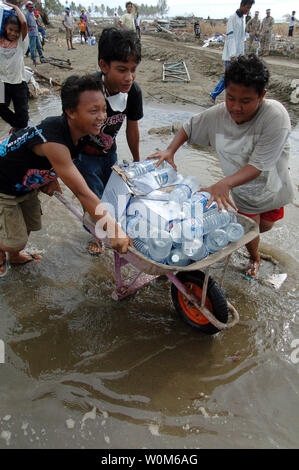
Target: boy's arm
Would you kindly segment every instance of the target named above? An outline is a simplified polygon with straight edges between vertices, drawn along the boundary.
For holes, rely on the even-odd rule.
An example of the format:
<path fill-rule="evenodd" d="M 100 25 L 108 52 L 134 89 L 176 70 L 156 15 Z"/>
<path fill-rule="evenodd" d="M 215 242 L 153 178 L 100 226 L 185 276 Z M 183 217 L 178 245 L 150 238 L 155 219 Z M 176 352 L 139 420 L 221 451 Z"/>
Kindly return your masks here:
<path fill-rule="evenodd" d="M 92 218 L 96 220 L 106 232 L 110 242 L 111 247 L 121 253 L 127 253 L 128 245 L 132 246 L 132 242 L 113 218 L 109 214 L 100 200 L 89 188 L 84 179 L 72 161 L 70 153 L 67 147 L 61 144 L 53 143 L 46 143 L 38 146 L 40 149 L 42 146 L 42 154 L 48 158 L 57 174 L 61 179 L 70 189 L 75 195 Z"/>
<path fill-rule="evenodd" d="M 209 202 L 208 200 L 207 208 L 211 205 L 213 201 L 216 201 L 218 206 L 219 210 L 222 210 L 223 205 L 226 210 L 229 210 L 229 205 L 237 211 L 237 208 L 229 196 L 229 193 L 232 188 L 242 185 L 258 177 L 261 171 L 249 164 L 239 170 L 235 173 L 229 176 L 222 179 L 209 187 L 204 188 L 200 188 L 201 191 L 208 191 L 211 195 Z"/>
<path fill-rule="evenodd" d="M 159 151 L 155 153 L 148 157 L 149 159 L 154 158 L 159 159 L 157 166 L 158 166 L 165 160 L 170 164 L 172 165 L 175 170 L 177 170 L 177 168 L 174 162 L 174 155 L 177 150 L 188 140 L 188 137 L 183 127 L 178 131 L 178 132 L 169 145 L 164 151 Z"/>
<path fill-rule="evenodd" d="M 27 34 L 28 30 L 27 22 L 25 17 L 24 15 L 18 6 L 7 2 L 4 2 L 2 3 L 14 9 L 17 14 L 18 18 L 20 22 L 22 38 L 24 40 Z"/>
<path fill-rule="evenodd" d="M 139 147 L 139 143 L 140 139 L 139 132 L 138 121 L 127 120 L 126 134 L 127 140 L 128 145 L 132 154 L 134 162 L 135 161 L 140 161 Z"/>

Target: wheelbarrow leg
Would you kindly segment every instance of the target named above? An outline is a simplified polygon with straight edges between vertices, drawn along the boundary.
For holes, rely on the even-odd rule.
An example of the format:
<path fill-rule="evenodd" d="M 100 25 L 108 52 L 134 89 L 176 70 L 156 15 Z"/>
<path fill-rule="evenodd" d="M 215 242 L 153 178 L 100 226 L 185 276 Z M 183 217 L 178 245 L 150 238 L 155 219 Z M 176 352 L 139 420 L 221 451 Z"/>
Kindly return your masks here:
<path fill-rule="evenodd" d="M 116 252 L 114 252 L 115 270 L 116 289 L 113 292 L 111 297 L 115 300 L 120 300 L 134 293 L 139 289 L 143 287 L 151 282 L 158 277 L 161 277 L 158 275 L 151 275 L 140 272 L 140 271 L 134 275 L 123 279 L 121 271 L 121 268 L 129 263 Z"/>

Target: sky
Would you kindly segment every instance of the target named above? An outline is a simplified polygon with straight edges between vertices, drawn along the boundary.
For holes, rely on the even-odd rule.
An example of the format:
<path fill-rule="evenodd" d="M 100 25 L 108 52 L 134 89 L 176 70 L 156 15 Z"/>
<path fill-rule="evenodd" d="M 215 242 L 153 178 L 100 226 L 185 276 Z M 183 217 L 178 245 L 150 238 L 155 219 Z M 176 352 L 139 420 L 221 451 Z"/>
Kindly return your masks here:
<path fill-rule="evenodd" d="M 241 0 L 230 1 L 232 0 L 220 0 L 216 1 L 208 0 L 203 1 L 201 0 L 167 0 L 167 4 L 169 8 L 168 16 L 176 16 L 188 14 L 193 14 L 200 17 L 206 18 L 209 16 L 212 18 L 220 18 L 229 17 L 239 6 Z M 251 13 L 256 10 L 260 12 L 260 16 L 262 19 L 265 15 L 265 11 L 267 8 L 271 8 L 271 15 L 276 19 L 282 19 L 284 14 L 291 14 L 292 10 L 296 10 L 296 3 L 298 8 L 297 17 L 299 16 L 298 0 L 289 1 L 287 0 L 255 0 L 255 3 L 252 8 Z M 126 0 L 109 0 L 109 3 L 105 0 L 81 0 L 80 3 L 86 6 L 95 3 L 107 5 L 108 3 L 110 8 L 120 5 L 125 5 Z M 149 5 L 156 5 L 158 0 L 132 0 L 133 3 L 141 3 Z"/>

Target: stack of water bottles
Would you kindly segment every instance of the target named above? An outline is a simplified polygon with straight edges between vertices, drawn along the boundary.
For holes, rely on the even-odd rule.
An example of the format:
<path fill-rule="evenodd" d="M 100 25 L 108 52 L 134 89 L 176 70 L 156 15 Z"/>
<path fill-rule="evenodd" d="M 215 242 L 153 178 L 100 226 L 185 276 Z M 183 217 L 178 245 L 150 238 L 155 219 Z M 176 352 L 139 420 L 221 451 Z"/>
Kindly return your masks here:
<path fill-rule="evenodd" d="M 223 209 L 220 213 L 217 205 L 214 201 L 209 208 L 206 207 L 210 197 L 210 193 L 199 191 L 201 184 L 195 176 L 186 176 L 181 184 L 176 185 L 169 194 L 168 210 L 169 218 L 167 225 L 157 223 L 157 219 L 155 216 L 155 223 L 143 217 L 137 209 L 133 212 L 128 209 L 129 214 L 126 219 L 126 232 L 132 238 L 135 248 L 145 256 L 157 262 L 174 266 L 185 266 L 193 262 L 199 261 L 225 247 L 228 243 L 238 241 L 244 234 L 244 228 L 237 220 L 236 215 Z M 172 175 L 167 167 L 155 168 L 157 160 L 147 160 L 128 169 L 126 173 L 128 178 L 135 179 L 148 172 L 154 172 L 161 186 L 171 183 L 168 174 Z"/>

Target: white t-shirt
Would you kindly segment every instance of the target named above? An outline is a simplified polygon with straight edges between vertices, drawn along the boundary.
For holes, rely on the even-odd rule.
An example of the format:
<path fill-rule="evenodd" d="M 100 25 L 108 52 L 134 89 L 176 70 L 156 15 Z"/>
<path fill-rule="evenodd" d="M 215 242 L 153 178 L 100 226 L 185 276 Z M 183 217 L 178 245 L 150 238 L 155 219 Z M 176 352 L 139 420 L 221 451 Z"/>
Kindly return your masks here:
<path fill-rule="evenodd" d="M 241 212 L 252 214 L 278 209 L 293 200 L 294 192 L 288 168 L 289 160 L 289 146 L 288 139 L 291 129 L 289 116 L 283 105 L 276 101 L 267 99 L 263 101 L 254 117 L 250 121 L 237 125 L 228 112 L 224 102 L 218 105 L 192 117 L 183 127 L 188 137 L 189 142 L 204 146 L 211 146 L 216 150 L 224 175 L 228 176 L 234 174 L 248 163 L 261 171 L 260 175 L 251 181 L 232 189 L 232 195 L 236 205 Z"/>
<path fill-rule="evenodd" d="M 10 48 L 1 47 L 1 40 L 0 43 L 0 81 L 11 84 L 18 84 L 25 80 L 25 75 L 24 56 L 28 48 L 29 43 L 28 34 L 23 41 L 21 33 L 16 47 Z"/>
<path fill-rule="evenodd" d="M 245 20 L 244 16 L 240 17 L 236 13 L 229 17 L 227 25 L 225 42 L 222 57 L 223 60 L 226 61 L 230 60 L 231 57 L 237 57 L 240 55 L 244 55 L 245 28 Z"/>
<path fill-rule="evenodd" d="M 135 25 L 134 18 L 135 20 L 136 11 L 134 7 L 133 6 L 132 13 L 125 13 L 121 18 L 122 25 L 127 29 L 135 31 Z"/>

